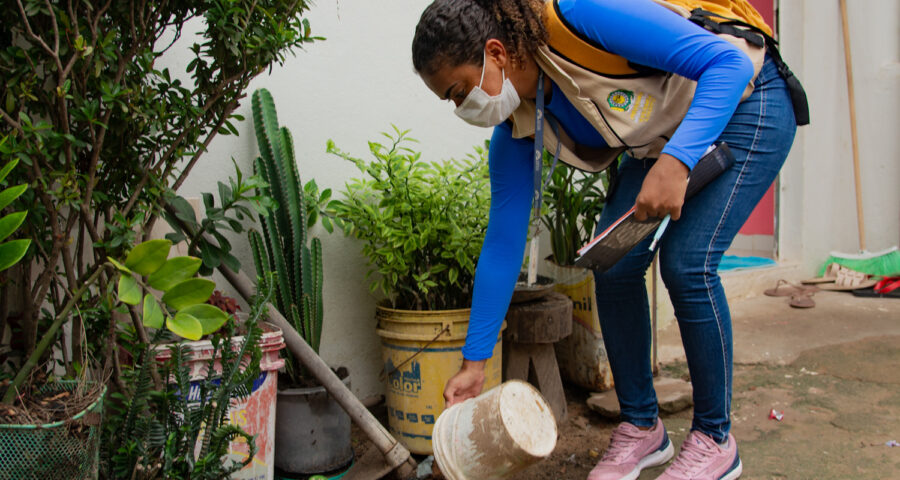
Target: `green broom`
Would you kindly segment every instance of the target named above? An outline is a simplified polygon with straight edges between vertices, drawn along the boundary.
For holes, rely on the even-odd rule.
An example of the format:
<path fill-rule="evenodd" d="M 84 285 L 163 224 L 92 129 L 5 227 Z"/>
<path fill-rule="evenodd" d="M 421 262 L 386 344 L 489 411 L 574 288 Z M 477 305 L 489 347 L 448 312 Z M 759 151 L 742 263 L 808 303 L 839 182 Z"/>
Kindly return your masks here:
<path fill-rule="evenodd" d="M 819 276 L 824 275 L 827 266 L 832 263 L 837 263 L 847 268 L 870 275 L 881 276 L 896 276 L 900 275 L 900 249 L 896 246 L 877 252 L 864 252 L 857 254 L 853 254 L 836 252 L 832 252 L 819 271 Z"/>
<path fill-rule="evenodd" d="M 857 254 L 851 254 L 832 252 L 821 268 L 818 275 L 823 276 L 828 265 L 832 263 L 837 263 L 847 268 L 870 275 L 883 276 L 892 276 L 900 274 L 900 253 L 897 246 L 876 252 L 867 252 L 865 242 L 865 226 L 862 207 L 860 166 L 858 148 L 852 68 L 850 52 L 850 39 L 847 15 L 846 0 L 838 0 L 841 14 L 848 93 L 850 112 L 851 142 L 852 147 L 858 226 L 859 244 L 861 252 Z"/>

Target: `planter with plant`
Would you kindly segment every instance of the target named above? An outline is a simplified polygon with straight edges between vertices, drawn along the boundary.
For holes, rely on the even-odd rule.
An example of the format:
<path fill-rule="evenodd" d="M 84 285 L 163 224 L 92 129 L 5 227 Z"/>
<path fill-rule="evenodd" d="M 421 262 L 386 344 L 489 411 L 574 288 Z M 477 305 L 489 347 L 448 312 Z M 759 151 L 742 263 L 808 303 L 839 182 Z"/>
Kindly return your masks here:
<path fill-rule="evenodd" d="M 386 143 L 368 142 L 373 160 L 367 162 L 340 150 L 329 140 L 328 151 L 354 164 L 364 176 L 347 182 L 342 198 L 329 203 L 328 210 L 345 234 L 359 240 L 368 263 L 371 292 L 379 291 L 385 298 L 376 308 L 377 332 L 382 340 L 390 428 L 412 452 L 431 454 L 430 437 L 434 421 L 444 409 L 443 387 L 462 362 L 462 349 L 467 328 L 475 268 L 487 224 L 490 199 L 490 191 L 485 148 L 478 147 L 466 159 L 427 162 L 411 147 L 407 132 L 394 128 Z M 500 383 L 501 344 L 499 340 L 486 370 L 486 389 Z"/>
<path fill-rule="evenodd" d="M 594 276 L 592 271 L 574 266 L 577 250 L 593 238 L 595 226 L 604 207 L 608 182 L 606 173 L 586 173 L 560 163 L 555 168 L 543 194 L 544 206 L 541 221 L 547 230 L 551 245 L 552 255 L 546 259 L 545 270 L 555 281 L 554 289 L 573 299 L 573 333 L 555 344 L 558 363 L 562 376 L 574 384 L 597 391 L 607 390 L 612 387 L 612 378 L 602 338 L 596 305 Z M 545 150 L 544 155 L 545 168 L 549 168 L 551 157 Z"/>
<path fill-rule="evenodd" d="M 254 229 L 248 233 L 257 273 L 263 278 L 273 278 L 274 306 L 301 335 L 314 351 L 318 352 L 324 319 L 322 249 L 320 240 L 309 236 L 308 229 L 315 224 L 318 198 L 310 202 L 304 197 L 316 186 L 312 182 L 306 189 L 300 179 L 290 130 L 279 125 L 274 100 L 266 89 L 254 91 L 252 98 L 253 119 L 260 155 L 255 161 L 255 169 L 268 185 L 260 189 L 263 196 L 272 196 L 278 207 L 260 215 L 262 234 Z M 349 464 L 353 457 L 350 416 L 307 374 L 292 355 L 285 353 L 285 374 L 279 380 L 275 450 L 275 465 L 280 471 L 290 474 L 312 474 L 333 471 Z M 347 387 L 351 381 L 345 368 L 337 371 Z M 327 200 L 328 191 L 324 191 L 322 199 Z"/>
<path fill-rule="evenodd" d="M 10 174 L 11 185 L 26 184 L 31 187 L 16 201 L 30 210 L 19 231 L 32 244 L 0 290 L 0 337 L 11 340 L 0 346 L 0 378 L 9 379 L 40 349 L 39 365 L 49 364 L 52 354 L 63 354 L 55 374 L 107 384 L 116 403 L 131 401 L 137 392 L 135 372 L 147 368 L 151 377 L 160 378 L 159 366 L 140 353 L 155 343 L 142 322 L 140 308 L 123 308 L 109 299 L 119 277 L 107 264 L 107 257 L 122 258 L 131 246 L 147 238 L 155 222 L 218 134 L 234 134 L 237 110 L 251 80 L 298 48 L 315 39 L 302 15 L 310 7 L 307 1 L 262 0 L 206 1 L 113 1 L 45 2 L 38 0 L 15 0 L 0 11 L 0 134 L 0 166 L 18 158 L 20 166 Z M 196 254 L 212 265 L 218 260 L 236 268 L 225 238 L 215 237 Z M 119 449 L 128 438 L 117 437 L 100 445 L 104 464 Z M 38 391 L 48 369 L 36 368 L 21 390 Z M 162 65 L 182 64 L 172 60 L 186 51 L 190 58 L 186 72 L 171 72 Z M 58 322 L 69 322 L 69 335 L 48 334 Z M 190 22 L 198 26 L 185 50 L 178 41 L 193 31 Z M 141 470 L 135 478 L 152 478 L 151 470 Z M 156 462 L 158 457 L 142 456 L 142 462 Z M 124 421 L 115 410 L 110 422 Z M 166 478 L 183 478 L 191 474 L 180 473 Z M 44 337 L 50 345 L 37 348 Z M 178 462 L 195 462 L 186 456 Z"/>
<path fill-rule="evenodd" d="M 79 298 L 98 280 L 102 271 L 109 271 L 116 284 L 116 301 L 105 299 L 119 308 L 137 310 L 143 326 L 155 332 L 150 345 L 178 337 L 197 340 L 204 335 L 215 334 L 229 319 L 228 314 L 206 302 L 216 285 L 211 280 L 193 277 L 201 265 L 200 259 L 189 257 L 168 257 L 172 243 L 167 240 L 152 240 L 137 245 L 122 262 L 109 258 L 90 276 L 56 317 L 5 392 L 2 402 L 8 406 L 5 417 L 16 421 L 16 425 L 3 425 L 2 458 L 16 460 L 11 464 L 5 464 L 5 471 L 15 473 L 15 478 L 35 478 L 36 472 L 45 472 L 51 478 L 96 478 L 99 470 L 100 419 L 105 385 L 81 377 L 74 381 L 28 381 L 34 376 L 46 378 L 47 373 L 37 369 L 43 356 L 54 343 L 58 332 Z M 155 369 L 155 362 L 145 353 L 136 365 L 147 375 L 147 381 L 153 380 L 157 390 L 166 390 Z M 253 438 L 245 432 L 233 429 L 228 432 L 215 433 L 220 442 L 239 436 L 252 443 Z M 183 369 L 188 363 L 188 353 L 183 343 L 169 344 L 177 352 L 179 368 Z M 243 394 L 243 380 L 233 385 L 223 382 L 223 390 L 234 396 Z M 243 359 L 237 363 L 242 371 L 238 379 L 253 374 L 253 368 L 244 368 Z M 22 424 L 23 420 L 31 425 L 36 417 L 44 424 L 39 428 Z M 218 418 L 209 417 L 209 425 L 222 425 Z M 161 292 L 161 300 L 149 292 L 151 288 Z M 183 385 L 173 385 L 169 389 L 184 392 Z M 229 471 L 238 471 L 245 463 L 236 468 L 224 468 Z M 258 327 L 248 327 L 251 336 Z M 116 394 L 117 400 L 124 399 L 121 392 Z M 218 453 L 222 445 L 216 445 L 214 452 Z M 221 361 L 228 364 L 227 355 Z M 137 384 L 135 394 L 142 388 Z"/>

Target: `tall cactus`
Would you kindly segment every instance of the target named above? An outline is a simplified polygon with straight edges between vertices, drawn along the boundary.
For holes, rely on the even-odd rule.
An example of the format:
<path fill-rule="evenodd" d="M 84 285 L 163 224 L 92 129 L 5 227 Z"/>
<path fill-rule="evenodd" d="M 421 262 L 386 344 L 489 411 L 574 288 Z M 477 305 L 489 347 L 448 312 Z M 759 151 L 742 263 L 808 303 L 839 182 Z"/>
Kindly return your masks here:
<path fill-rule="evenodd" d="M 277 201 L 279 207 L 260 217 L 263 233 L 251 229 L 249 234 L 250 242 L 257 271 L 262 276 L 269 272 L 276 272 L 275 307 L 288 319 L 314 350 L 318 352 L 323 322 L 322 270 L 322 249 L 320 240 L 314 237 L 308 242 L 307 221 L 307 211 L 304 202 L 302 185 L 297 168 L 292 137 L 287 128 L 279 126 L 273 98 L 266 89 L 258 89 L 252 95 L 252 110 L 255 130 L 260 152 L 254 164 L 255 169 L 269 185 L 267 194 Z"/>

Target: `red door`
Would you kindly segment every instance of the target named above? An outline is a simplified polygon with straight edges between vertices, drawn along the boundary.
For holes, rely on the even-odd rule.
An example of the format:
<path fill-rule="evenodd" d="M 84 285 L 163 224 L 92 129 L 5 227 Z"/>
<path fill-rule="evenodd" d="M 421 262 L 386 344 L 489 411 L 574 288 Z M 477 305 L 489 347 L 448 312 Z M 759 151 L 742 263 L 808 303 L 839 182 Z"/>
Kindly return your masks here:
<path fill-rule="evenodd" d="M 775 225 L 775 201 L 774 184 L 768 190 L 748 219 L 738 234 L 745 235 L 760 235 L 773 236 Z M 774 30 L 776 29 L 774 12 L 775 0 L 749 0 L 752 5 L 757 9 L 764 19 Z"/>

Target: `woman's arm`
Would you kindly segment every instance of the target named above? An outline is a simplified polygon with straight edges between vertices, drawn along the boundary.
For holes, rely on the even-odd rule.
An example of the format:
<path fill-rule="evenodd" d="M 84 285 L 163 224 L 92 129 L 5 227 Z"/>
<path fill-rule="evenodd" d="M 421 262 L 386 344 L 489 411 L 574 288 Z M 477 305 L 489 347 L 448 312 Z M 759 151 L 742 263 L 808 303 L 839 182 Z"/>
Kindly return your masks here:
<path fill-rule="evenodd" d="M 489 163 L 492 195 L 488 226 L 476 270 L 472 306 L 465 344 L 462 351 L 464 359 L 461 369 L 447 383 L 444 390 L 444 396 L 448 406 L 479 395 L 483 387 L 485 361 L 492 355 L 512 294 L 522 263 L 532 203 L 533 173 L 532 157 L 533 141 L 525 139 L 513 139 L 510 126 L 504 123 L 494 128 L 490 146 Z"/>
<path fill-rule="evenodd" d="M 471 314 L 463 354 L 467 360 L 484 360 L 492 355 L 500 327 L 505 316 L 522 263 L 533 197 L 533 171 L 532 158 L 533 142 L 529 139 L 513 139 L 510 126 L 504 123 L 495 127 L 490 144 L 489 161 L 491 188 L 491 201 L 489 221 L 475 274 Z"/>

